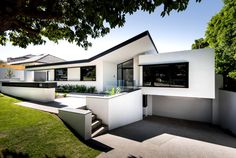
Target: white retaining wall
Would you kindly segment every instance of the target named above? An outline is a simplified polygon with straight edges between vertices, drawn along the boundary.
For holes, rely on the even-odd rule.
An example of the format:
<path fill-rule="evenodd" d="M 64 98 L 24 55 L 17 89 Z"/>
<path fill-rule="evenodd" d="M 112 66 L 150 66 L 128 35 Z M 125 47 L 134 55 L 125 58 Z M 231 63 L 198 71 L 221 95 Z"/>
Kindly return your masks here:
<path fill-rule="evenodd" d="M 25 99 L 30 100 L 43 102 L 47 102 L 54 101 L 55 97 L 55 88 L 40 88 L 22 87 L 18 87 L 2 86 L 1 89 L 2 92 L 9 95 Z"/>
<path fill-rule="evenodd" d="M 91 137 L 91 128 L 92 118 L 91 111 L 88 110 L 76 109 L 65 107 L 67 108 L 63 108 L 59 109 L 59 117 L 71 127 L 81 136 L 86 140 L 90 139 Z"/>
<path fill-rule="evenodd" d="M 116 96 L 107 97 L 103 97 L 87 96 L 86 101 L 87 106 L 91 111 L 97 115 L 97 117 L 103 121 L 103 123 L 107 125 L 109 130 L 123 126 L 137 121 L 142 120 L 143 115 L 142 98 L 142 94 L 141 90 L 137 90 L 129 93 L 114 95 Z"/>
<path fill-rule="evenodd" d="M 236 134 L 236 92 L 234 92 L 223 90 L 219 90 L 219 108 L 220 124 L 222 127 L 231 131 L 235 134 Z"/>

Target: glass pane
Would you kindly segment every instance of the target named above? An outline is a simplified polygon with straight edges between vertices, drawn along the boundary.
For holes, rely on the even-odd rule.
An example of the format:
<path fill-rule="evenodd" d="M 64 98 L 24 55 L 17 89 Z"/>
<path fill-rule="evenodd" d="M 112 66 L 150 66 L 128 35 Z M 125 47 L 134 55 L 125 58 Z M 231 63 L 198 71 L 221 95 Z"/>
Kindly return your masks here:
<path fill-rule="evenodd" d="M 95 81 L 96 79 L 96 67 L 94 66 L 89 66 L 85 67 L 81 67 L 81 80 L 84 81 Z"/>
<path fill-rule="evenodd" d="M 123 68 L 133 68 L 133 60 L 128 60 L 130 61 L 125 62 L 122 64 Z"/>
<path fill-rule="evenodd" d="M 64 68 L 60 69 L 55 69 L 55 81 L 63 81 L 67 80 L 67 68 Z"/>
<path fill-rule="evenodd" d="M 172 66 L 171 69 L 172 70 L 171 77 L 171 83 L 170 83 L 172 87 L 187 87 L 188 85 L 188 70 L 187 66 L 188 68 L 187 64 L 176 64 Z"/>
<path fill-rule="evenodd" d="M 170 64 L 151 65 L 143 66 L 143 86 L 165 87 L 167 87 L 188 88 L 188 63 L 172 63 Z"/>
<path fill-rule="evenodd" d="M 133 76 L 133 59 L 130 60 L 125 62 L 117 65 L 117 78 L 118 82 L 117 82 L 118 84 L 116 85 L 121 86 L 132 86 L 134 85 Z"/>
<path fill-rule="evenodd" d="M 152 77 L 152 74 L 151 67 L 147 66 L 144 66 L 143 69 L 143 85 L 146 86 L 152 86 L 152 79 L 151 81 Z"/>
<path fill-rule="evenodd" d="M 162 65 L 154 67 L 153 68 L 154 81 L 153 85 L 155 86 L 159 86 L 164 87 L 169 86 L 169 66 L 167 65 Z"/>

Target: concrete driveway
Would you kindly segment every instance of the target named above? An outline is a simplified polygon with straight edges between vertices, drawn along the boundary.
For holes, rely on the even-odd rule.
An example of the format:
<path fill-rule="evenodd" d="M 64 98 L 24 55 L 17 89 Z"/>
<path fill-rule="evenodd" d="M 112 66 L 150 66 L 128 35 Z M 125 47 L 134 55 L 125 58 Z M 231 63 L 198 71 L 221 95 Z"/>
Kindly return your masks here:
<path fill-rule="evenodd" d="M 190 121 L 186 121 L 174 119 L 159 117 L 148 117 L 143 120 L 111 131 L 107 134 L 94 138 L 94 140 L 99 142 L 111 148 L 108 152 L 104 152 L 97 157 L 102 158 L 115 157 L 136 158 L 154 157 L 177 158 L 236 158 L 236 137 L 230 135 L 215 126 L 208 124 Z"/>

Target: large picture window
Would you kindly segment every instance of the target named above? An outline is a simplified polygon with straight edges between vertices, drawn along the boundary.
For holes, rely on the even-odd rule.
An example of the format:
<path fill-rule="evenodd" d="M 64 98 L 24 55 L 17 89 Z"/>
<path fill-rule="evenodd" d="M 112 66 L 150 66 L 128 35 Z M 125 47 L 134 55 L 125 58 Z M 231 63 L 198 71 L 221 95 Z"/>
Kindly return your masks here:
<path fill-rule="evenodd" d="M 177 63 L 165 64 L 151 65 L 147 65 L 143 66 L 143 86 L 154 87 L 169 87 L 184 88 L 188 88 L 188 63 L 186 62 L 184 63 Z"/>
<path fill-rule="evenodd" d="M 55 81 L 66 81 L 67 79 L 67 68 L 63 68 L 59 69 L 55 69 Z"/>
<path fill-rule="evenodd" d="M 81 74 L 80 72 L 81 76 L 81 81 L 96 81 L 96 67 L 94 66 L 87 66 L 86 67 L 82 67 L 80 68 L 81 70 Z"/>

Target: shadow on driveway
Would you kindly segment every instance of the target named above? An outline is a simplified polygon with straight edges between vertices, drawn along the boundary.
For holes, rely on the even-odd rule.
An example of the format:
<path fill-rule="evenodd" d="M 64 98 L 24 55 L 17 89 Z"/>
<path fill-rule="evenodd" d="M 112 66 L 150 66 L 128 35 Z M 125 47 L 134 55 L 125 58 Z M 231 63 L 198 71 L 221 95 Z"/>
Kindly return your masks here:
<path fill-rule="evenodd" d="M 176 119 L 160 117 L 154 116 L 150 116 L 152 117 L 148 117 L 141 121 L 136 122 L 111 131 L 108 133 L 118 136 L 141 142 L 154 137 L 159 136 L 163 134 L 169 134 L 182 137 L 198 140 L 210 143 L 236 148 L 236 137 L 233 136 L 226 133 L 221 129 L 216 126 L 210 124 L 197 122 L 193 121 L 189 121 Z"/>

